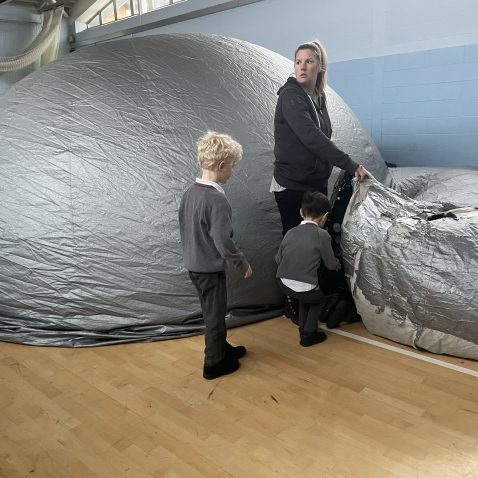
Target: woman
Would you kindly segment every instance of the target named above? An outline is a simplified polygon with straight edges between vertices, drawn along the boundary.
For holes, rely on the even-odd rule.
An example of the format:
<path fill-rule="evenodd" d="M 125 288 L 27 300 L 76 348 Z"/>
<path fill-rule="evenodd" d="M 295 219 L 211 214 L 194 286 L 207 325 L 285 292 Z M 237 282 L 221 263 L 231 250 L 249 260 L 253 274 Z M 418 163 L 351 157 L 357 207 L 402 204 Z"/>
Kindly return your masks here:
<path fill-rule="evenodd" d="M 290 77 L 280 89 L 274 120 L 275 153 L 274 172 L 271 188 L 279 208 L 283 229 L 283 234 L 300 223 L 301 219 L 299 212 L 303 193 L 308 190 L 319 191 L 327 195 L 327 184 L 333 165 L 345 170 L 361 181 L 366 178 L 366 170 L 354 161 L 331 141 L 332 129 L 331 123 L 327 110 L 325 91 L 326 81 L 327 55 L 321 44 L 317 41 L 301 44 L 295 51 L 295 77 Z"/>

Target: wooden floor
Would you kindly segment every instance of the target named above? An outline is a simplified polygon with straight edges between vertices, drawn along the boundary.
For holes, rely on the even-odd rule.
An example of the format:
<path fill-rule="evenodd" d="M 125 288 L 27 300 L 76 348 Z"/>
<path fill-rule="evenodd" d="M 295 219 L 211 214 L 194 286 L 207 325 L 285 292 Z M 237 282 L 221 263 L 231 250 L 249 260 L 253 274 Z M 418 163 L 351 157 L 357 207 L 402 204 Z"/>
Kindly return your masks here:
<path fill-rule="evenodd" d="M 325 343 L 308 348 L 299 347 L 296 330 L 290 321 L 280 318 L 230 330 L 230 342 L 247 345 L 249 352 L 237 373 L 212 381 L 206 381 L 201 376 L 203 336 L 155 343 L 123 345 L 84 349 L 43 348 L 0 343 L 0 477 L 104 478 L 181 477 L 294 478 L 383 477 L 478 477 L 478 378 L 330 333 Z M 478 370 L 476 363 L 460 359 L 447 359 L 471 370 Z M 353 325 L 350 330 L 366 335 L 361 325 Z"/>

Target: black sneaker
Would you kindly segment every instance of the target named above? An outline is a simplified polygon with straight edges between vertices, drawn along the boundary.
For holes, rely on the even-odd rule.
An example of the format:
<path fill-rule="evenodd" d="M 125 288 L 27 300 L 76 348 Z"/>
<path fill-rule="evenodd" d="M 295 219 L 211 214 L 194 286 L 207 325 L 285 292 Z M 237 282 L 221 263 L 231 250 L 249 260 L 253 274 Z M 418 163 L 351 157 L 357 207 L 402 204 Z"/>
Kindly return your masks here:
<path fill-rule="evenodd" d="M 247 350 L 244 346 L 241 345 L 237 346 L 233 346 L 226 341 L 225 352 L 227 354 L 236 359 L 242 358 L 245 354 L 246 354 Z"/>
<path fill-rule="evenodd" d="M 329 329 L 335 328 L 339 326 L 342 322 L 346 322 L 351 323 L 361 320 L 361 317 L 356 314 L 353 309 L 353 304 L 352 304 L 345 300 L 341 300 L 336 307 L 333 312 L 328 318 L 326 324 Z M 356 320 L 356 316 L 358 316 L 358 320 Z"/>
<path fill-rule="evenodd" d="M 322 342 L 326 340 L 327 338 L 326 334 L 322 332 L 315 332 L 307 334 L 305 333 L 301 335 L 300 340 L 300 345 L 304 347 L 308 347 Z"/>
<path fill-rule="evenodd" d="M 360 322 L 362 321 L 362 317 L 358 314 L 359 313 L 353 312 L 350 317 L 349 316 L 346 320 L 347 323 L 355 323 Z"/>
<path fill-rule="evenodd" d="M 214 379 L 219 377 L 225 375 L 232 373 L 237 370 L 241 366 L 238 360 L 226 354 L 224 358 L 219 362 L 215 364 L 210 366 L 204 365 L 203 372 L 203 377 L 208 380 Z"/>

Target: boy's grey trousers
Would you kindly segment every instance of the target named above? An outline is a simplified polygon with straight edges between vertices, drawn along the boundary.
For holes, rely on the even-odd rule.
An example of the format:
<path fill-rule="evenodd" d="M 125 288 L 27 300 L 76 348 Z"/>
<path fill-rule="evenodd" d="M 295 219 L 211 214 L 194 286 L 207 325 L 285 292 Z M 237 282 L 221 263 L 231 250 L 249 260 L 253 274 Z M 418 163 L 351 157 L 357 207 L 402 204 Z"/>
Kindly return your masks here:
<path fill-rule="evenodd" d="M 227 311 L 227 299 L 226 276 L 224 271 L 209 273 L 198 273 L 189 271 L 189 275 L 197 290 L 200 302 L 205 325 L 205 357 L 204 364 L 207 366 L 215 365 L 224 358 L 227 333 L 225 318 Z"/>

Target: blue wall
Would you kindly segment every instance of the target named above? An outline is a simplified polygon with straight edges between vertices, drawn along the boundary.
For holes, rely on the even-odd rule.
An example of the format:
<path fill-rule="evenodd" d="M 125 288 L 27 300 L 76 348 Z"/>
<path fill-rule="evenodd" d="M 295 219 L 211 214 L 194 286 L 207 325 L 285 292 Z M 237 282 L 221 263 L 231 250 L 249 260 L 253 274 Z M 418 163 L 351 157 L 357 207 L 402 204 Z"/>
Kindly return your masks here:
<path fill-rule="evenodd" d="M 478 166 L 478 44 L 332 63 L 329 68 L 329 83 L 345 100 L 371 134 L 385 160 L 403 165 L 426 165 L 447 166 L 460 164 Z"/>

